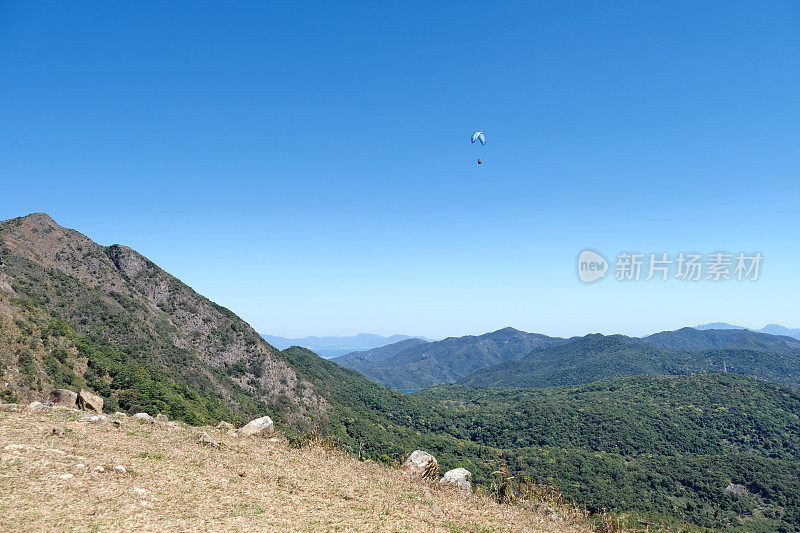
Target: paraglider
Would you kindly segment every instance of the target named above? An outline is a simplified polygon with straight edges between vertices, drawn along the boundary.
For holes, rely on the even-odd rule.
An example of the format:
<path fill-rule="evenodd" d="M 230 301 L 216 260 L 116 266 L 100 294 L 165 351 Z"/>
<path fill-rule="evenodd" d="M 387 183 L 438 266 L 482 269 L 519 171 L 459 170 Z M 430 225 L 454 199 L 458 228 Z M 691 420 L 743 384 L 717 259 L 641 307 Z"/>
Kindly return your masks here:
<path fill-rule="evenodd" d="M 485 146 L 486 142 L 484 133 L 480 131 L 476 131 L 471 138 L 471 143 L 480 142 L 481 146 Z M 483 164 L 478 156 L 477 162 L 480 166 Z"/>

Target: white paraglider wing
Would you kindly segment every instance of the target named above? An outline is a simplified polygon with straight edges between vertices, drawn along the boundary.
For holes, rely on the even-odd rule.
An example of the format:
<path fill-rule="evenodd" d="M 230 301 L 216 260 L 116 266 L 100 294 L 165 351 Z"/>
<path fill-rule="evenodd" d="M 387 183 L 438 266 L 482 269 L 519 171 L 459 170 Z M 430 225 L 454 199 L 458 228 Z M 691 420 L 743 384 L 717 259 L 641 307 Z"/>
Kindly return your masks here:
<path fill-rule="evenodd" d="M 485 145 L 485 136 L 483 132 L 479 131 L 478 131 L 473 134 L 473 135 L 471 139 L 471 143 L 476 143 L 474 142 L 478 141 L 482 144 L 480 145 Z"/>

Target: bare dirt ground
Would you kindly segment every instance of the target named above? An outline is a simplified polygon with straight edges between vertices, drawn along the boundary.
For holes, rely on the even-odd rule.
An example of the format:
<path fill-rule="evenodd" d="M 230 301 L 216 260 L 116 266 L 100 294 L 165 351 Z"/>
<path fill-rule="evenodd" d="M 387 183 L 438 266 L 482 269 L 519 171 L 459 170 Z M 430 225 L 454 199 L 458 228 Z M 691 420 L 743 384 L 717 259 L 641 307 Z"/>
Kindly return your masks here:
<path fill-rule="evenodd" d="M 556 508 L 558 517 L 513 505 L 501 505 L 484 496 L 465 495 L 452 488 L 410 479 L 404 473 L 378 464 L 361 462 L 338 451 L 316 446 L 293 449 L 280 437 L 236 437 L 212 428 L 172 427 L 121 417 L 119 425 L 100 425 L 76 420 L 83 414 L 57 409 L 36 411 L 0 409 L 0 531 L 16 532 L 35 531 L 397 531 L 487 532 L 492 531 L 585 532 L 593 529 L 582 513 L 568 506 Z M 218 449 L 201 444 L 198 440 L 204 430 L 220 443 Z M 126 473 L 114 472 L 117 465 L 125 467 Z"/>

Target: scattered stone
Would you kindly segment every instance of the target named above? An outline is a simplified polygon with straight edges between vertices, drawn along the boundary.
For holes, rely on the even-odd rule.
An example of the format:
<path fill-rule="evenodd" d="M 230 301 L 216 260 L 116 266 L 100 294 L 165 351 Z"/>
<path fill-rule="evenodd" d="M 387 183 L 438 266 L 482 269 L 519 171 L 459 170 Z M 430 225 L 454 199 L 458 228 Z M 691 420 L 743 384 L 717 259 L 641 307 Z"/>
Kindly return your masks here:
<path fill-rule="evenodd" d="M 126 474 L 127 472 L 126 468 L 123 466 L 121 465 L 117 465 L 113 467 L 114 472 L 120 474 Z"/>
<path fill-rule="evenodd" d="M 141 412 L 143 413 L 137 413 L 133 415 L 133 418 L 141 421 L 147 423 L 151 423 L 151 424 L 155 423 L 155 419 L 148 414 L 149 413 L 145 413 Z"/>
<path fill-rule="evenodd" d="M 86 411 L 90 411 L 98 413 L 102 413 L 103 407 L 103 399 L 99 396 L 85 389 L 81 389 L 77 396 L 76 407 Z"/>
<path fill-rule="evenodd" d="M 82 463 L 78 463 L 74 466 L 78 469 L 82 469 L 86 468 L 86 465 Z"/>
<path fill-rule="evenodd" d="M 38 411 L 42 410 L 46 408 L 42 403 L 38 401 L 33 401 L 35 402 L 31 402 L 28 406 L 28 409 L 36 411 Z"/>
<path fill-rule="evenodd" d="M 441 508 L 435 501 L 430 491 L 426 489 L 425 494 L 426 498 L 432 502 L 431 507 L 433 512 L 436 517 L 441 518 L 445 516 Z M 438 464 L 437 467 L 438 469 Z"/>
<path fill-rule="evenodd" d="M 115 413 L 114 411 L 114 416 L 121 417 L 126 417 L 128 416 L 126 413 L 118 411 L 116 411 Z"/>
<path fill-rule="evenodd" d="M 28 446 L 24 444 L 9 444 L 4 447 L 5 452 L 6 451 L 13 452 L 18 452 L 22 451 L 27 450 Z"/>
<path fill-rule="evenodd" d="M 99 473 L 103 473 L 105 472 L 105 468 L 102 466 L 98 466 L 100 465 L 93 467 L 93 471 Z"/>
<path fill-rule="evenodd" d="M 62 456 L 60 457 L 66 456 L 66 452 L 63 451 L 58 449 L 46 449 L 44 453 L 46 453 L 51 455 Z"/>
<path fill-rule="evenodd" d="M 239 435 L 250 436 L 272 433 L 274 429 L 274 425 L 272 420 L 269 416 L 265 416 L 253 420 L 238 430 Z"/>
<path fill-rule="evenodd" d="M 729 483 L 724 490 L 726 492 L 735 494 L 740 495 L 744 494 L 748 492 L 747 488 L 743 485 L 739 484 Z"/>
<path fill-rule="evenodd" d="M 401 468 L 409 472 L 415 477 L 423 479 L 434 479 L 438 478 L 439 470 L 438 463 L 432 455 L 426 452 L 420 450 L 416 450 L 406 459 Z"/>
<path fill-rule="evenodd" d="M 107 416 L 101 415 L 87 415 L 79 419 L 80 422 L 87 422 L 98 425 L 106 425 L 111 424 L 111 420 Z"/>
<path fill-rule="evenodd" d="M 281 441 L 281 439 L 277 437 L 272 437 L 268 439 L 268 442 L 273 443 L 277 443 Z"/>
<path fill-rule="evenodd" d="M 163 422 L 168 422 L 169 420 L 167 416 L 168 415 L 162 414 L 160 413 L 155 416 L 156 421 Z"/>
<path fill-rule="evenodd" d="M 73 478 L 74 477 L 73 474 L 69 473 L 66 473 L 68 474 L 64 474 L 57 477 L 62 480 L 68 480 Z"/>
<path fill-rule="evenodd" d="M 235 429 L 234 425 L 226 421 L 220 421 L 216 428 L 221 430 L 223 429 L 227 430 L 231 429 Z"/>
<path fill-rule="evenodd" d="M 200 437 L 199 440 L 201 444 L 208 445 L 214 447 L 219 447 L 219 443 L 214 440 L 208 433 L 204 431 Z"/>
<path fill-rule="evenodd" d="M 76 404 L 78 395 L 74 392 L 67 389 L 56 389 L 51 392 L 47 402 L 54 407 L 72 409 L 76 408 Z"/>
<path fill-rule="evenodd" d="M 57 427 L 52 429 L 52 435 L 59 437 L 65 437 L 66 433 L 66 430 L 62 427 Z"/>
<path fill-rule="evenodd" d="M 122 426 L 122 422 L 119 420 L 114 419 L 112 422 L 115 427 L 120 427 Z"/>
<path fill-rule="evenodd" d="M 455 486 L 467 493 L 471 493 L 471 483 L 469 479 L 471 476 L 471 472 L 463 468 L 458 468 L 447 471 L 439 482 L 443 484 L 450 484 Z"/>

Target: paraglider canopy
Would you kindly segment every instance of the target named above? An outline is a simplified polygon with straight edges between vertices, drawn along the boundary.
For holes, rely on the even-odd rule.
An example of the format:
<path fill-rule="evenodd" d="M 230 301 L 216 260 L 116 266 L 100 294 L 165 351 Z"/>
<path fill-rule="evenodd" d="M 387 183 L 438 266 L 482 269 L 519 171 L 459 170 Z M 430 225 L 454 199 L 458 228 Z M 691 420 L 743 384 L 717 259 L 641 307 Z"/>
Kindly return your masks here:
<path fill-rule="evenodd" d="M 473 134 L 471 139 L 471 143 L 476 143 L 474 142 L 478 141 L 482 144 L 480 145 L 485 145 L 486 142 L 484 133 L 480 131 L 478 131 Z"/>

